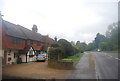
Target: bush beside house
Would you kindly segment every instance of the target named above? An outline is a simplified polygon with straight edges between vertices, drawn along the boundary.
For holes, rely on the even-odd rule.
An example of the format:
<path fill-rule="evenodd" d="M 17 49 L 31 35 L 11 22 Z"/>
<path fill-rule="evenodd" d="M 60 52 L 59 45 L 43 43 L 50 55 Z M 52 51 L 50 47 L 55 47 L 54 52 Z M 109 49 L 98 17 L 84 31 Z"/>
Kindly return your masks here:
<path fill-rule="evenodd" d="M 66 40 L 65 39 L 61 39 L 56 43 L 52 44 L 50 48 L 49 46 L 48 53 L 48 66 L 53 68 L 62 69 L 73 69 L 75 64 L 78 59 L 80 55 L 79 55 L 74 52 L 74 47 L 70 44 L 72 43 L 70 43 Z"/>

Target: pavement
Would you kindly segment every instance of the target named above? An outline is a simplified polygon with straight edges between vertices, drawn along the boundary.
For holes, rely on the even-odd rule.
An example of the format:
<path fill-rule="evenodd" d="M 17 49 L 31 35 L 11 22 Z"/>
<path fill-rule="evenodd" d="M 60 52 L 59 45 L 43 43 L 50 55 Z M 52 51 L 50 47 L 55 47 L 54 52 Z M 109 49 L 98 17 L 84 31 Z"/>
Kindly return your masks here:
<path fill-rule="evenodd" d="M 83 56 L 79 61 L 76 66 L 75 69 L 69 77 L 69 79 L 96 79 L 95 68 L 95 67 L 90 64 L 90 55 L 92 54 L 85 52 Z M 93 62 L 93 64 L 94 64 L 94 63 Z"/>
<path fill-rule="evenodd" d="M 97 52 L 90 52 L 94 55 L 95 59 L 95 64 L 96 68 L 95 66 L 96 70 L 96 73 L 97 79 L 118 79 L 118 62 L 119 60 L 115 58 L 119 58 L 117 56 L 119 55 L 115 53 L 111 53 Z"/>

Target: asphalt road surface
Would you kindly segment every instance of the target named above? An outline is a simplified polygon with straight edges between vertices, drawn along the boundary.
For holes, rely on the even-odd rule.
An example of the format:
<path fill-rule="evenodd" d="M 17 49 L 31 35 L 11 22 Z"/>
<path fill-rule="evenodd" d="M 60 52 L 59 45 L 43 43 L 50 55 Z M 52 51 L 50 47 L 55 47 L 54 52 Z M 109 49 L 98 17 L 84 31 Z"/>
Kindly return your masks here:
<path fill-rule="evenodd" d="M 95 72 L 95 70 L 94 65 L 93 67 L 90 63 L 90 57 L 91 53 L 89 53 L 85 52 L 81 59 L 80 59 L 75 67 L 75 69 L 69 77 L 69 79 L 96 79 Z"/>
<path fill-rule="evenodd" d="M 118 63 L 119 59 L 118 58 L 118 54 L 116 53 L 111 53 L 97 52 L 90 52 L 94 55 L 95 67 L 96 71 L 96 75 L 97 79 L 118 79 Z"/>
<path fill-rule="evenodd" d="M 118 57 L 118 53 L 113 53 L 97 52 L 85 52 L 83 56 L 80 60 L 76 66 L 76 68 L 73 72 L 69 78 L 72 79 L 97 79 L 97 81 L 105 79 L 118 79 L 118 61 L 119 61 Z M 94 58 L 94 65 L 96 66 L 92 67 L 90 66 L 90 62 L 89 58 L 90 59 L 89 55 L 92 55 Z"/>

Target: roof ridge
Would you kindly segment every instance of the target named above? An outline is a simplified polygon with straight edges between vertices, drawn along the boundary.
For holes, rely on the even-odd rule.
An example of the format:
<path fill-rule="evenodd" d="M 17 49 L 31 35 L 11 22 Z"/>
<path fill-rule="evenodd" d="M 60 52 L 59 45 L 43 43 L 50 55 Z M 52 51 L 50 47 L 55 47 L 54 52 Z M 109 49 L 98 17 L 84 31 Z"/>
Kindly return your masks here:
<path fill-rule="evenodd" d="M 3 21 L 11 24 L 16 25 L 16 24 L 10 22 L 3 19 Z"/>
<path fill-rule="evenodd" d="M 48 40 L 52 40 L 50 39 L 54 40 L 52 38 L 46 35 L 43 35 L 37 32 L 35 32 L 18 24 L 15 24 L 5 20 L 4 21 L 3 25 L 6 26 L 4 27 L 9 29 L 5 30 L 6 32 L 6 34 L 11 36 L 20 38 L 29 40 L 33 40 L 38 41 L 45 42 L 46 36 Z"/>
<path fill-rule="evenodd" d="M 40 34 L 42 37 L 43 35 L 37 32 L 35 32 L 29 29 L 18 24 L 16 25 L 24 28 L 32 32 L 33 33 Z"/>

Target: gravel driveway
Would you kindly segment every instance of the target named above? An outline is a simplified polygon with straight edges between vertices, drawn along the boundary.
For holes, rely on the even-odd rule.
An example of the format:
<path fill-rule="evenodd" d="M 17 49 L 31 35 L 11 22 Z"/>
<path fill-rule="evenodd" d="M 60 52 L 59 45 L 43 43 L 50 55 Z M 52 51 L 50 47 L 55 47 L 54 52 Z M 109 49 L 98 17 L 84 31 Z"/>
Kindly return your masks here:
<path fill-rule="evenodd" d="M 14 78 L 17 77 L 25 79 L 27 78 L 30 79 L 65 79 L 71 74 L 72 70 L 61 70 L 49 68 L 47 65 L 47 62 L 33 62 L 29 63 L 24 63 L 20 64 L 8 65 L 2 68 L 3 73 L 1 74 L 3 74 L 3 78 L 14 77 Z"/>

